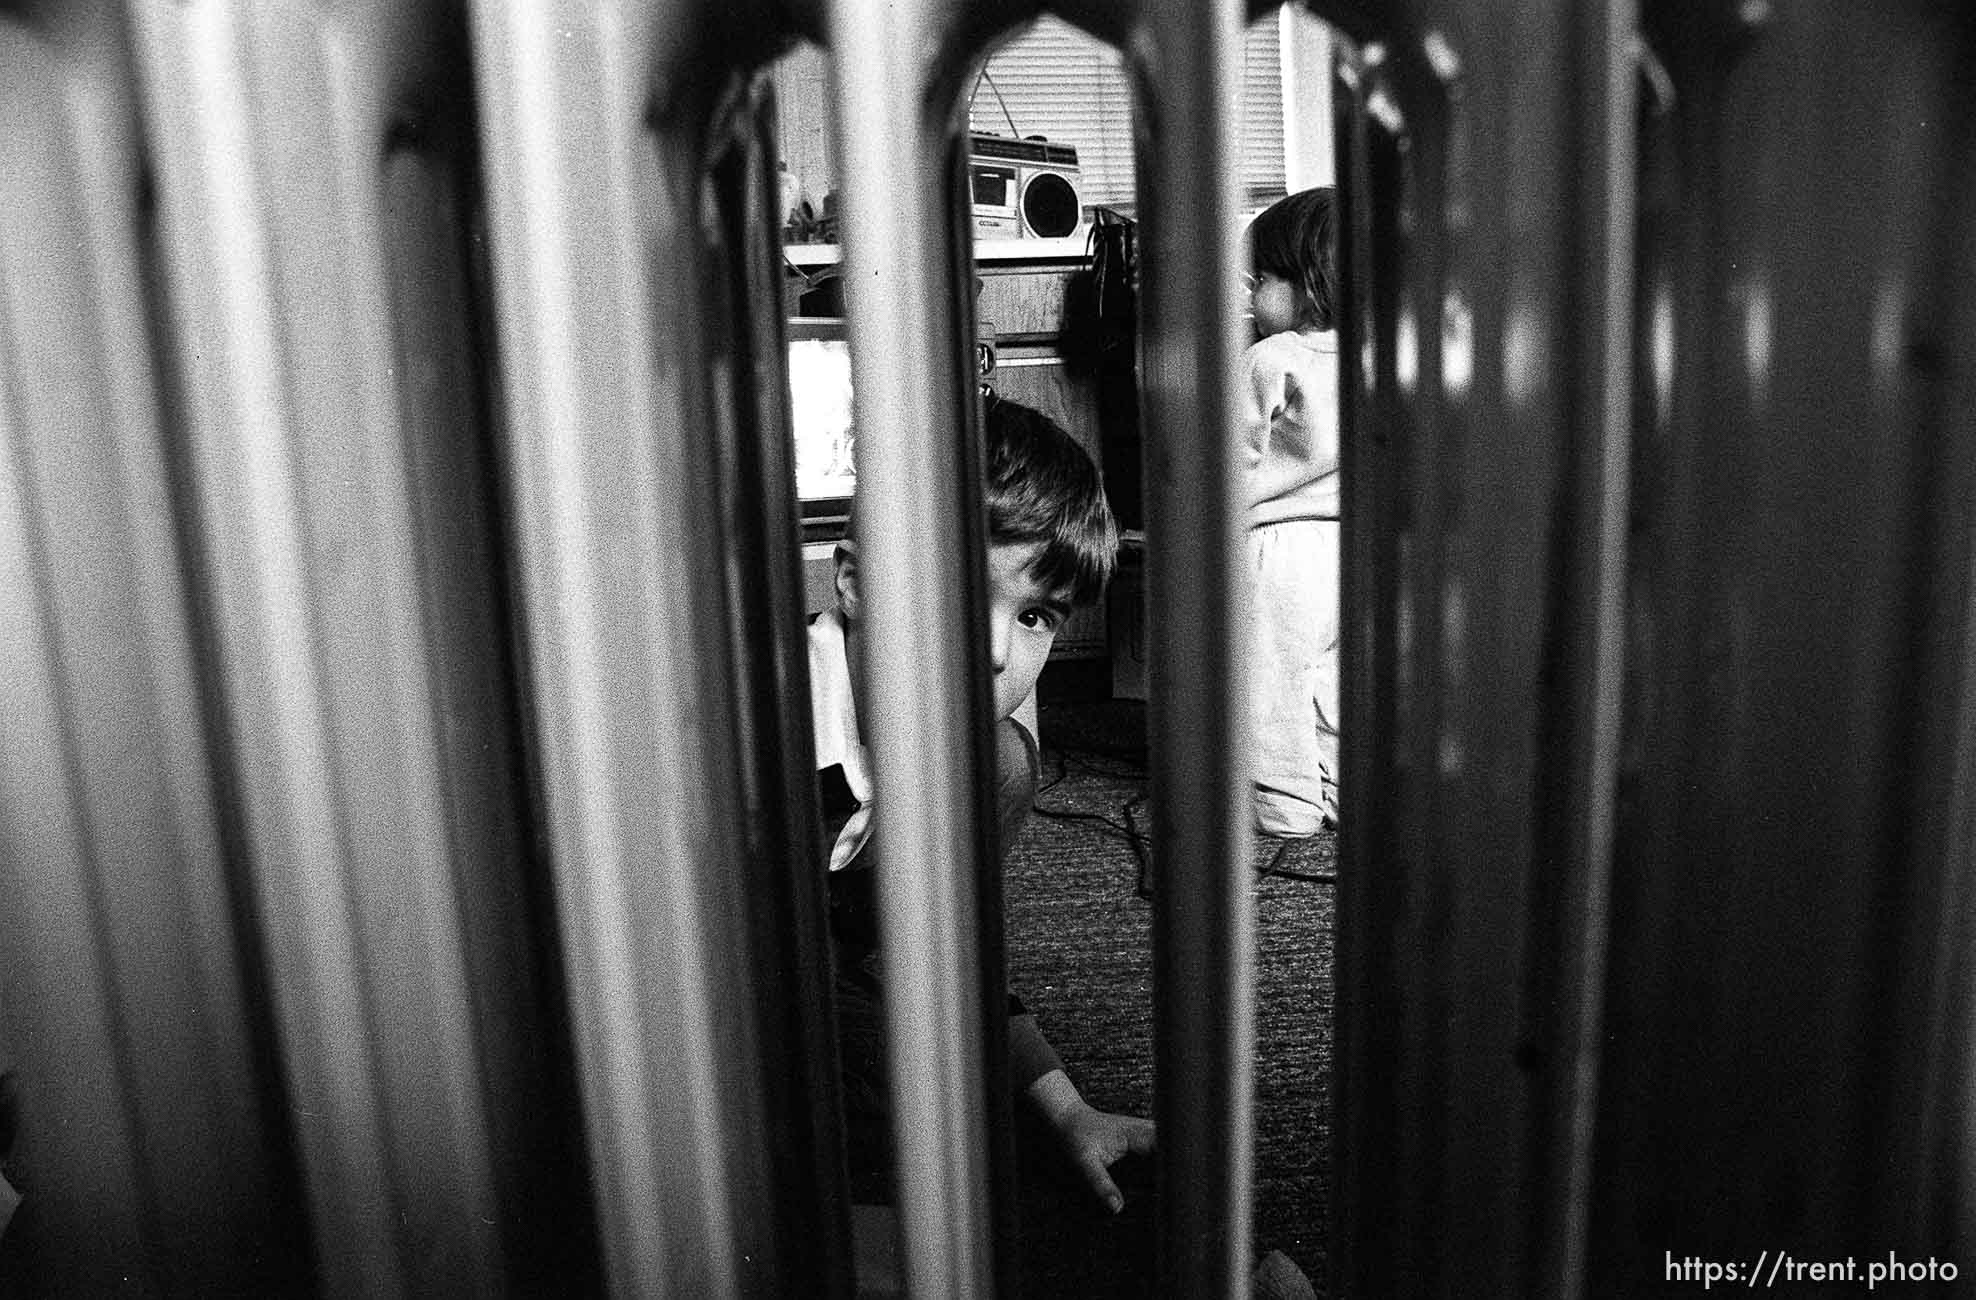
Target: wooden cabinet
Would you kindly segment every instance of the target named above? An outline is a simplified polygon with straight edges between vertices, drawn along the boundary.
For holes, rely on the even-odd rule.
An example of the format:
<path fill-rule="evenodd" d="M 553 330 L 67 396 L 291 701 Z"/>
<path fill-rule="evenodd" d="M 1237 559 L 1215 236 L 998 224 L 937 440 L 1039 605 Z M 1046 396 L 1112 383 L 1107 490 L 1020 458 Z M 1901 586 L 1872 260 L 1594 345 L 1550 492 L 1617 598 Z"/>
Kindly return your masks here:
<path fill-rule="evenodd" d="M 1043 267 L 1004 264 L 978 267 L 977 274 L 982 284 L 976 302 L 978 321 L 992 327 L 999 340 L 1058 341 L 1064 333 L 1068 297 L 1081 267 L 1056 265 Z"/>

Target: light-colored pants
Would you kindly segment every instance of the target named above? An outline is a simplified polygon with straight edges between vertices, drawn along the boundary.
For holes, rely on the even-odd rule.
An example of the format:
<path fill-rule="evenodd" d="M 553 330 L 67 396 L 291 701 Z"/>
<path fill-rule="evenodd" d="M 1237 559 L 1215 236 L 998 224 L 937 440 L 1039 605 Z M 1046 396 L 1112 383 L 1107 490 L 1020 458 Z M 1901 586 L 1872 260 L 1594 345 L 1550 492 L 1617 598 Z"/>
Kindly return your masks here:
<path fill-rule="evenodd" d="M 1336 521 L 1295 521 L 1260 526 L 1250 532 L 1250 552 L 1255 573 L 1254 636 L 1255 667 L 1251 689 L 1254 706 L 1256 828 L 1265 835 L 1300 836 L 1316 833 L 1326 818 L 1337 820 L 1340 685 L 1339 660 L 1340 530 Z"/>

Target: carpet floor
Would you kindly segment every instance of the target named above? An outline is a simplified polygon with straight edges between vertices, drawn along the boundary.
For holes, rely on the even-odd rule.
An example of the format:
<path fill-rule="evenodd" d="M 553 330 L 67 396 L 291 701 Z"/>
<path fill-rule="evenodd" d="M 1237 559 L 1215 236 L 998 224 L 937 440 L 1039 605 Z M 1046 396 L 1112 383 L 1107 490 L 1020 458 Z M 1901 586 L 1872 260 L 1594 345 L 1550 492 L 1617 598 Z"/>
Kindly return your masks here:
<path fill-rule="evenodd" d="M 1099 704 L 1046 704 L 1039 719 L 1044 758 L 1036 811 L 1007 859 L 1004 878 L 1009 981 L 1040 1020 L 1087 1100 L 1103 1109 L 1152 1114 L 1151 880 L 1145 869 L 1147 817 L 1143 704 L 1107 700 Z M 1255 882 L 1257 971 L 1253 1244 L 1257 1254 L 1281 1249 L 1325 1292 L 1325 1235 L 1330 1215 L 1328 1175 L 1335 835 L 1303 841 L 1261 842 L 1246 869 Z M 1117 1218 L 1106 1217 L 1047 1157 L 1048 1146 L 1026 1132 L 1018 1143 L 1023 1167 L 1024 1294 L 1033 1297 L 1141 1296 L 1153 1292 L 1152 1177 L 1150 1167 L 1123 1167 L 1118 1176 L 1129 1205 Z"/>

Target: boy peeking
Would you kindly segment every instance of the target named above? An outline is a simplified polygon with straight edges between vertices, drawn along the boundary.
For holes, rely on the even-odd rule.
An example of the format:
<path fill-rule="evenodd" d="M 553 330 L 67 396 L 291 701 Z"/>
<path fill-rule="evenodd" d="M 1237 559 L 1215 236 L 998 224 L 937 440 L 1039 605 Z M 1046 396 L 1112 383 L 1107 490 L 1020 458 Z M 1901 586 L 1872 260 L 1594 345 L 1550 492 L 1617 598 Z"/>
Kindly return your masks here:
<path fill-rule="evenodd" d="M 1037 742 L 1012 715 L 1032 691 L 1058 632 L 1074 610 L 1099 600 L 1113 567 L 1118 534 L 1094 463 L 1063 429 L 1036 410 L 991 397 L 985 416 L 988 646 L 993 675 L 997 868 L 1034 802 L 1038 769 Z M 893 1150 L 885 1055 L 877 892 L 881 846 L 872 831 L 871 784 L 853 666 L 879 649 L 862 644 L 857 552 L 849 541 L 835 553 L 837 606 L 811 618 L 809 642 L 814 728 L 825 825 L 822 855 L 829 864 L 830 921 L 853 1202 L 880 1205 L 892 1201 Z M 1009 1052 L 1012 1092 L 1047 1124 L 1094 1195 L 1114 1213 L 1124 1204 L 1108 1167 L 1127 1153 L 1151 1153 L 1154 1135 L 1150 1120 L 1098 1111 L 1084 1101 L 1032 1016 L 1010 996 Z"/>

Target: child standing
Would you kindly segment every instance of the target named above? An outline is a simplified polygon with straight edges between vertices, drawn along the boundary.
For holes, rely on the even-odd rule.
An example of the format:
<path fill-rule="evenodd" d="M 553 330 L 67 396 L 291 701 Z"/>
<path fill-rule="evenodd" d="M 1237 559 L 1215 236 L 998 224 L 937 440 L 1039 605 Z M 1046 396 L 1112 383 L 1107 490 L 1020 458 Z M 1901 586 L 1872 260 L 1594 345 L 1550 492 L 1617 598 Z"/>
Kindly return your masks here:
<path fill-rule="evenodd" d="M 1041 413 L 1008 401 L 991 401 L 986 418 L 989 658 L 994 678 L 998 827 L 996 867 L 1033 804 L 1038 766 L 1036 742 L 1012 716 L 1032 690 L 1058 631 L 1074 609 L 1098 600 L 1115 562 L 1116 530 L 1096 468 L 1070 436 Z M 853 665 L 875 649 L 861 644 L 861 606 L 856 548 L 848 541 L 836 552 L 837 607 L 813 617 L 809 631 L 812 707 L 826 836 L 817 856 L 828 865 L 835 994 L 854 1203 L 890 1202 L 892 1156 L 877 913 L 879 837 L 872 833 L 871 787 Z M 1012 1089 L 1045 1122 L 1098 1200 L 1115 1213 L 1124 1202 L 1107 1168 L 1126 1154 L 1151 1152 L 1154 1126 L 1145 1119 L 1099 1111 L 1084 1102 L 1034 1020 L 1011 997 L 1009 1051 Z"/>
<path fill-rule="evenodd" d="M 1252 262 L 1251 301 L 1256 340 L 1243 357 L 1243 448 L 1252 563 L 1256 580 L 1254 705 L 1257 760 L 1254 805 L 1257 830 L 1285 837 L 1309 836 L 1337 819 L 1339 740 L 1339 369 L 1335 328 L 1337 272 L 1335 190 L 1324 186 L 1290 195 L 1256 217 L 1248 231 Z"/>

